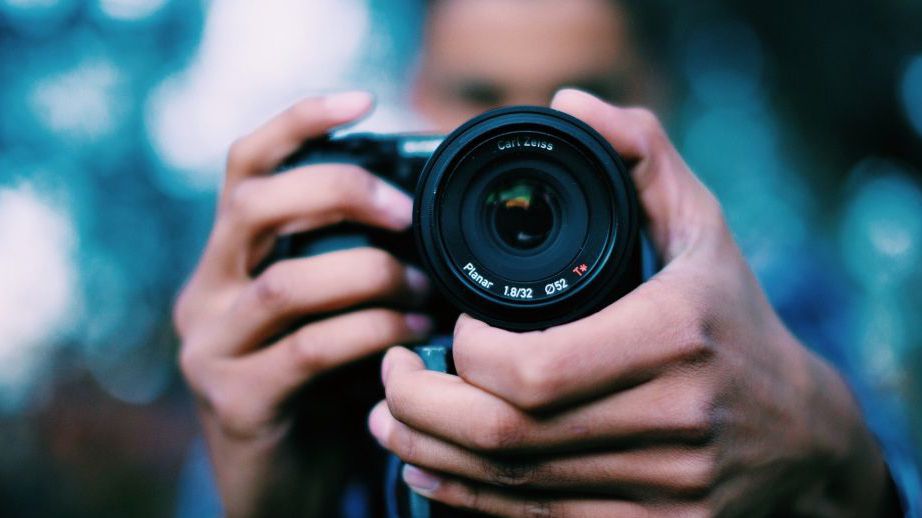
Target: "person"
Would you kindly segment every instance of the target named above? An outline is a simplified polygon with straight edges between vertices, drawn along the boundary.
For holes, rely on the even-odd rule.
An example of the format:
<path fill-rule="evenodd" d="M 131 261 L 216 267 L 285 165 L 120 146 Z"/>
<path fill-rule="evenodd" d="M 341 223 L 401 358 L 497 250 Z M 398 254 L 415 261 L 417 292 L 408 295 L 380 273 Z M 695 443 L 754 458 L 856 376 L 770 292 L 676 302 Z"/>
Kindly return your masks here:
<path fill-rule="evenodd" d="M 430 7 L 425 43 L 412 95 L 416 109 L 445 131 L 486 109 L 503 104 L 550 105 L 590 124 L 627 158 L 663 269 L 628 295 L 592 316 L 543 331 L 514 334 L 461 315 L 452 333 L 457 376 L 426 371 L 412 351 L 392 345 L 425 341 L 434 326 L 424 307 L 430 284 L 422 273 L 383 250 L 363 247 L 280 261 L 258 270 L 279 235 L 319 230 L 345 220 L 400 232 L 411 224 L 412 198 L 366 171 L 343 163 L 312 165 L 275 175 L 269 173 L 302 143 L 364 116 L 374 103 L 364 91 L 303 100 L 231 146 L 213 230 L 198 267 L 176 301 L 174 321 L 182 342 L 180 365 L 195 395 L 225 513 L 232 516 L 296 513 L 333 514 L 362 476 L 334 471 L 377 471 L 359 424 L 334 418 L 343 413 L 365 415 L 372 402 L 355 413 L 341 402 L 351 368 L 387 349 L 379 370 L 386 398 L 373 406 L 367 425 L 376 442 L 408 462 L 402 477 L 416 492 L 451 506 L 500 516 L 897 516 L 900 508 L 885 461 L 848 387 L 836 370 L 798 341 L 777 316 L 733 240 L 716 199 L 688 168 L 651 111 L 619 105 L 652 101 L 654 75 L 632 35 L 628 3 L 608 0 L 536 1 L 512 0 L 439 0 Z M 380 498 L 365 484 L 366 514 L 380 514 Z"/>

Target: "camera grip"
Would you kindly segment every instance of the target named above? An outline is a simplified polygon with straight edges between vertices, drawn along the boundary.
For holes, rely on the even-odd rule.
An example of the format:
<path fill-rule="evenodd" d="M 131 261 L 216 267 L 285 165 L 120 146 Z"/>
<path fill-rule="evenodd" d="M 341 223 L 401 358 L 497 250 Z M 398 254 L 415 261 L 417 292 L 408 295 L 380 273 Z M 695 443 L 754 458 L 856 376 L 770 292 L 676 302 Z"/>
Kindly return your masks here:
<path fill-rule="evenodd" d="M 441 345 L 427 345 L 414 348 L 414 350 L 420 357 L 423 361 L 426 369 L 441 372 L 448 372 L 449 360 L 449 347 Z M 410 518 L 430 518 L 431 512 L 431 508 L 429 500 L 413 491 L 407 486 L 408 495 Z"/>
<path fill-rule="evenodd" d="M 414 492 L 401 481 L 401 474 L 404 463 L 395 456 L 391 455 L 389 462 L 387 492 L 387 505 L 389 518 L 431 518 L 432 510 L 430 500 Z M 426 369 L 441 372 L 449 372 L 451 368 L 451 345 L 426 345 L 413 348 L 423 361 Z M 402 509 L 407 514 L 401 514 Z M 400 498 L 401 491 L 404 498 Z"/>

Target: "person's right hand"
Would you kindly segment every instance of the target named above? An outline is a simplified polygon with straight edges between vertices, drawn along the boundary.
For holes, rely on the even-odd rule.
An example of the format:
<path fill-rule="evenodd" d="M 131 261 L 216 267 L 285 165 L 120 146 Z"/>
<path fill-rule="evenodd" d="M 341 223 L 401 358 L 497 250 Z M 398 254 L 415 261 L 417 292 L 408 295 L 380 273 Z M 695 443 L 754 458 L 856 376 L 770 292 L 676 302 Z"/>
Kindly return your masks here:
<path fill-rule="evenodd" d="M 411 224 L 412 199 L 359 167 L 341 164 L 312 165 L 273 175 L 273 169 L 304 142 L 363 115 L 373 105 L 370 95 L 357 92 L 303 100 L 232 146 L 213 230 L 198 267 L 180 295 L 174 311 L 174 321 L 181 340 L 180 367 L 196 397 L 226 515 L 247 516 L 271 512 L 272 484 L 292 473 L 279 473 L 292 457 L 285 451 L 293 417 L 288 400 L 317 375 L 395 344 L 424 338 L 432 324 L 425 316 L 375 306 L 409 307 L 421 300 L 429 286 L 423 274 L 404 265 L 382 250 L 367 248 L 344 250 L 306 258 L 289 259 L 275 263 L 254 278 L 250 271 L 268 254 L 277 235 L 316 229 L 346 220 L 401 231 Z M 312 314 L 319 316 L 289 334 L 278 335 Z M 362 309 L 343 311 L 361 304 Z"/>

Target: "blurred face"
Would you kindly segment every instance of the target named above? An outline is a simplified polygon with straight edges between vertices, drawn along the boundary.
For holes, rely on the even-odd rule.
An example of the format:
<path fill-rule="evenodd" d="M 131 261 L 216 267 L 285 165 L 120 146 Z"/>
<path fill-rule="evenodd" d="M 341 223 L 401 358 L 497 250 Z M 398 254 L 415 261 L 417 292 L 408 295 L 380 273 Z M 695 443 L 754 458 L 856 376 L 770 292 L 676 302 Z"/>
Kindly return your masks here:
<path fill-rule="evenodd" d="M 611 0 L 444 0 L 435 3 L 429 16 L 421 65 L 414 92 L 415 107 L 442 131 L 448 131 L 470 118 L 492 107 L 515 104 L 547 105 L 556 90 L 565 86 L 578 87 L 613 101 L 636 102 L 639 78 L 633 71 L 635 59 L 628 37 L 624 12 Z"/>

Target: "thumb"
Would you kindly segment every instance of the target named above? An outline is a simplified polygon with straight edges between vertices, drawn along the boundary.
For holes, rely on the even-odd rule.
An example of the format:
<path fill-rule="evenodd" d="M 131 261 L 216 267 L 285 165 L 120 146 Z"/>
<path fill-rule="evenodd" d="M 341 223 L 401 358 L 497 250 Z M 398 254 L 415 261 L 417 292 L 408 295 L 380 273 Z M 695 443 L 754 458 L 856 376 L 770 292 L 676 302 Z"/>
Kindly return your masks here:
<path fill-rule="evenodd" d="M 697 243 L 724 228 L 720 207 L 715 198 L 690 170 L 675 150 L 654 114 L 645 109 L 616 107 L 580 90 L 564 89 L 556 94 L 551 104 L 551 108 L 567 113 L 587 123 L 602 135 L 627 161 L 635 163 L 631 172 L 640 200 L 649 219 L 651 236 L 658 251 L 667 264 Z"/>

